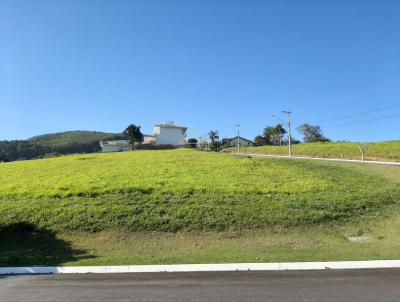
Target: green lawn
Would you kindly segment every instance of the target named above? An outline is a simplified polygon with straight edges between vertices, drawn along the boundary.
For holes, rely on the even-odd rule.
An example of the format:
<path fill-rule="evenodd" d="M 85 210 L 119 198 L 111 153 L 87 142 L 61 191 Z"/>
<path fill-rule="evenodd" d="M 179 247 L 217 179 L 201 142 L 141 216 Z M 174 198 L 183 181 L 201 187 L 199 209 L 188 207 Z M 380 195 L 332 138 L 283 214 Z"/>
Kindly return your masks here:
<path fill-rule="evenodd" d="M 302 156 L 333 158 L 356 159 L 361 159 L 361 155 L 357 143 L 349 142 L 328 142 L 326 143 L 310 143 L 293 145 L 293 155 Z M 369 143 L 366 155 L 366 159 L 375 160 L 400 161 L 400 141 L 391 141 L 387 142 Z M 288 151 L 288 146 L 263 146 L 259 147 L 249 147 L 240 150 L 243 152 L 258 154 L 279 155 L 287 155 Z M 236 148 L 230 148 L 230 152 L 236 152 Z"/>
<path fill-rule="evenodd" d="M 284 160 L 240 158 L 227 154 L 201 152 L 183 149 L 163 151 L 143 151 L 107 154 L 76 155 L 50 159 L 4 163 L 0 165 L 0 265 L 59 264 L 81 265 L 112 264 L 219 262 L 242 261 L 246 262 L 389 258 L 400 257 L 400 234 L 386 226 L 400 230 L 399 208 L 400 196 L 400 169 L 393 167 L 366 166 L 350 164 Z M 371 238 L 365 243 L 350 243 L 344 236 L 366 234 Z"/>

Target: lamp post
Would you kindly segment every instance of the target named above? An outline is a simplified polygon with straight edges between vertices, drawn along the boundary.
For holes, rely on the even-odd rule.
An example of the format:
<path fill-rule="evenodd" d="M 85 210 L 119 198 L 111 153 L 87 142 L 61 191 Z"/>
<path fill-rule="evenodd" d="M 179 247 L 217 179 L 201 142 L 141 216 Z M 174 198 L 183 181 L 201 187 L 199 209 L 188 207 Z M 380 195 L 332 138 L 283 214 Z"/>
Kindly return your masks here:
<path fill-rule="evenodd" d="M 288 141 L 289 153 L 289 157 L 293 156 L 292 155 L 291 140 L 291 113 L 293 112 L 287 111 L 283 111 L 284 114 L 285 112 L 288 116 Z"/>
<path fill-rule="evenodd" d="M 292 112 L 288 111 L 281 111 L 284 113 L 288 115 L 288 122 L 283 121 L 282 119 L 275 115 L 271 116 L 279 120 L 288 126 L 288 153 L 290 158 L 292 155 L 291 137 L 291 116 Z"/>

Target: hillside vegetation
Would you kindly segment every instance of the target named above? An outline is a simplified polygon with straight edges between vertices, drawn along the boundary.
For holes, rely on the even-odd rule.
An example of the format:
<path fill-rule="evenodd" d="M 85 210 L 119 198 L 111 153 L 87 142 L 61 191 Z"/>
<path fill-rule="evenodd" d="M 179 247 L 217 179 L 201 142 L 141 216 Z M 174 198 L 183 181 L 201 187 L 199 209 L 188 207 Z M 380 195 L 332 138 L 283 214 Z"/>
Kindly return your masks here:
<path fill-rule="evenodd" d="M 396 206 L 400 200 L 400 191 L 397 184 L 382 177 L 365 173 L 361 169 L 328 163 L 240 158 L 227 154 L 210 153 L 181 149 L 164 151 L 142 151 L 108 154 L 73 155 L 57 158 L 0 164 L 0 225 L 28 223 L 36 227 L 56 231 L 98 231 L 116 229 L 136 231 L 218 230 L 235 229 L 253 229 L 276 225 L 281 226 L 312 225 L 335 221 L 353 221 L 365 214 L 378 212 L 388 206 Z"/>
<path fill-rule="evenodd" d="M 302 156 L 332 158 L 361 159 L 361 154 L 357 143 L 347 142 L 326 142 L 324 143 L 315 143 L 299 144 L 293 145 L 293 155 Z M 366 159 L 375 160 L 400 161 L 400 141 L 389 141 L 387 142 L 369 143 L 366 155 Z M 247 153 L 275 155 L 287 155 L 288 151 L 288 146 L 261 146 L 259 147 L 247 147 L 246 150 Z M 236 148 L 230 148 L 230 152 L 236 152 Z"/>
<path fill-rule="evenodd" d="M 16 160 L 37 158 L 50 155 L 61 154 L 86 153 L 91 153 L 100 151 L 99 141 L 102 140 L 125 139 L 125 135 L 114 133 L 109 133 L 89 131 L 70 131 L 68 132 L 64 132 L 51 134 L 47 134 L 33 137 L 27 140 L 0 141 L 0 161 L 12 161 Z"/>
<path fill-rule="evenodd" d="M 49 134 L 40 135 L 32 137 L 28 139 L 29 141 L 42 142 L 42 143 L 46 142 L 55 146 L 59 145 L 63 145 L 69 143 L 84 142 L 99 141 L 103 139 L 113 138 L 118 139 L 126 139 L 126 135 L 115 133 L 109 133 L 93 131 L 68 131 L 64 132 Z"/>

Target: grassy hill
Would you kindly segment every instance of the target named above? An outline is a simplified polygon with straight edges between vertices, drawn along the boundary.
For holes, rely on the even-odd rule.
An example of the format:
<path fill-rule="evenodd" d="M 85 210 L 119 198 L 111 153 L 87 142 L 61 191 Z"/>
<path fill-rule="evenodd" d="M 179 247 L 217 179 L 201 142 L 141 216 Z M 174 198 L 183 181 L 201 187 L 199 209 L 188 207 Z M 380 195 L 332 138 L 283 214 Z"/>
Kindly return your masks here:
<path fill-rule="evenodd" d="M 164 151 L 141 151 L 107 154 L 83 154 L 38 160 L 0 163 L 0 266 L 19 265 L 98 265 L 121 264 L 189 263 L 292 261 L 370 259 L 388 259 L 400 257 L 400 189 L 400 169 L 396 167 L 266 159 L 241 158 L 226 154 L 179 149 Z M 345 237 L 349 236 L 364 235 L 371 239 L 365 243 L 351 243 Z"/>
<path fill-rule="evenodd" d="M 360 159 L 361 155 L 357 143 L 349 142 L 327 142 L 325 143 L 310 143 L 293 145 L 293 155 L 330 158 Z M 400 141 L 390 141 L 386 142 L 368 143 L 368 149 L 366 153 L 366 159 L 373 160 L 400 161 Z M 247 153 L 278 155 L 287 155 L 288 151 L 288 146 L 262 146 L 260 147 L 249 147 L 245 149 Z M 237 152 L 235 148 L 228 149 L 233 152 Z"/>
<path fill-rule="evenodd" d="M 398 202 L 400 193 L 396 185 L 382 178 L 369 176 L 346 168 L 322 163 L 296 162 L 281 160 L 261 160 L 235 157 L 225 154 L 206 153 L 188 150 L 144 151 L 110 154 L 79 155 L 36 161 L 7 163 L 0 165 L 0 225 L 16 222 L 29 222 L 39 227 L 57 231 L 83 230 L 98 231 L 112 228 L 116 229 L 156 231 L 249 229 L 275 225 L 289 226 L 294 225 L 311 225 L 333 221 L 354 219 L 364 214 Z"/>
<path fill-rule="evenodd" d="M 99 141 L 102 140 L 125 139 L 124 135 L 120 134 L 89 131 L 70 131 L 58 133 L 41 135 L 33 137 L 27 140 L 4 141 L 0 141 L 0 161 L 11 161 L 23 159 L 29 159 L 58 154 L 89 153 L 98 152 L 100 149 Z"/>

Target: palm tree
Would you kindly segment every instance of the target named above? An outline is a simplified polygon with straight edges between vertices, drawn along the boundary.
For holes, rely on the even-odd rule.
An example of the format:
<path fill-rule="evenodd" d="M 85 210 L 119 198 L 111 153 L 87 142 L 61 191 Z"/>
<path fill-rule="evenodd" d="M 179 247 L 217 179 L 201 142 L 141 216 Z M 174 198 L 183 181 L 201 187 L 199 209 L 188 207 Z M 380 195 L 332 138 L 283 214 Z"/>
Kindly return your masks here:
<path fill-rule="evenodd" d="M 211 130 L 208 134 L 211 141 L 211 149 L 214 150 L 218 151 L 219 147 L 218 145 L 219 141 L 219 135 L 217 130 Z"/>

